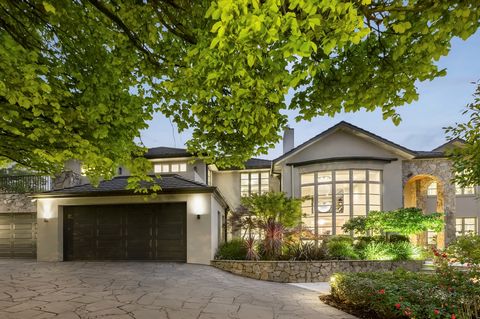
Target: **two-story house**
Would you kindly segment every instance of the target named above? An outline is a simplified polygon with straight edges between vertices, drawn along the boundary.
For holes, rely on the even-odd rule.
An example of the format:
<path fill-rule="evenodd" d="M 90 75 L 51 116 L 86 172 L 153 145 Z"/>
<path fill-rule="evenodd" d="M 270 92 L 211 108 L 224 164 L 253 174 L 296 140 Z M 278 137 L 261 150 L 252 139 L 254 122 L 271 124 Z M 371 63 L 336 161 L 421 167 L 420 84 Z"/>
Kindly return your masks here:
<path fill-rule="evenodd" d="M 125 189 L 129 172 L 119 167 L 118 176 L 95 187 L 87 183 L 34 195 L 37 206 L 37 259 L 42 260 L 109 260 L 113 259 L 168 260 L 208 264 L 220 242 L 224 240 L 228 212 L 238 208 L 242 196 L 270 191 L 281 191 L 298 198 L 308 196 L 309 200 L 303 202 L 302 225 L 318 235 L 342 234 L 341 227 L 350 217 L 367 215 L 371 210 L 391 210 L 403 207 L 418 207 L 428 211 L 445 212 L 446 231 L 438 234 L 427 233 L 418 240 L 431 244 L 435 239 L 441 247 L 456 236 L 470 231 L 477 232 L 480 215 L 480 202 L 477 198 L 478 187 L 459 188 L 452 184 L 453 173 L 445 149 L 461 142 L 448 143 L 432 151 L 413 151 L 346 122 L 341 122 L 298 146 L 294 146 L 294 130 L 288 129 L 284 135 L 284 154 L 274 160 L 252 159 L 246 162 L 244 168 L 221 169 L 213 165 L 207 165 L 182 149 L 163 147 L 151 148 L 145 156 L 152 162 L 152 172 L 162 176 L 157 180 L 162 189 L 156 197 L 148 199 Z"/>

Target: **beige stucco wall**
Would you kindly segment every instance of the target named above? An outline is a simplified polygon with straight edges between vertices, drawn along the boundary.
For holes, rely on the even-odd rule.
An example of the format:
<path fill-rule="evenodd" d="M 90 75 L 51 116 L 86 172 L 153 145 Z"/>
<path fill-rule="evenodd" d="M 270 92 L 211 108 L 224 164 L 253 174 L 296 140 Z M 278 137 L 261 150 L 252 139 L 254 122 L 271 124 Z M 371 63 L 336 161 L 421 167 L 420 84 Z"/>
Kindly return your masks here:
<path fill-rule="evenodd" d="M 356 135 L 341 131 L 337 131 L 293 155 L 281 163 L 282 183 L 282 190 L 291 196 L 300 197 L 300 174 L 310 172 L 326 170 L 345 169 L 375 169 L 383 171 L 383 209 L 388 210 L 396 209 L 403 206 L 402 199 L 402 159 L 399 155 L 394 153 Z M 315 160 L 336 158 L 334 157 L 366 157 L 392 158 L 397 159 L 388 163 L 376 161 L 358 160 L 323 163 L 294 167 L 285 164 Z"/>
<path fill-rule="evenodd" d="M 455 218 L 466 217 L 477 217 L 477 230 L 480 230 L 480 198 L 478 194 L 480 194 L 480 189 L 478 186 L 476 195 L 457 195 L 455 199 L 455 210 L 454 214 Z M 428 196 L 426 202 L 427 211 L 434 212 L 436 208 L 436 196 Z"/>
<path fill-rule="evenodd" d="M 116 204 L 139 203 L 143 203 L 147 200 L 152 203 L 163 202 L 187 202 L 187 263 L 209 264 L 217 248 L 217 239 L 216 231 L 213 227 L 217 221 L 217 210 L 223 209 L 211 193 L 200 193 L 195 194 L 158 195 L 156 198 L 146 198 L 142 196 L 87 197 L 74 198 L 40 199 L 37 200 L 37 221 L 38 225 L 37 258 L 40 261 L 63 261 L 63 206 L 76 205 Z M 197 214 L 201 215 L 201 219 L 197 219 Z"/>
<path fill-rule="evenodd" d="M 317 159 L 337 157 L 363 156 L 386 157 L 392 157 L 393 153 L 365 139 L 350 133 L 343 131 L 337 131 L 319 140 L 292 156 L 288 158 L 287 162 L 297 162 L 308 161 L 313 159 Z"/>

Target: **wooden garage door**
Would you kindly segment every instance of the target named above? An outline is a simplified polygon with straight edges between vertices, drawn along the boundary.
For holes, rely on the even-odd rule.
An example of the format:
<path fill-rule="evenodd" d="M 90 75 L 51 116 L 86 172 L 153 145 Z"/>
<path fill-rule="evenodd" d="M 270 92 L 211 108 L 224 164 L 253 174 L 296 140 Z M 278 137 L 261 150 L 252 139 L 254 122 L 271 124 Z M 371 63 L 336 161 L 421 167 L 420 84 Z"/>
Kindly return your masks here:
<path fill-rule="evenodd" d="M 186 203 L 166 203 L 162 204 L 97 205 L 93 206 L 64 206 L 64 256 L 66 260 L 145 260 L 186 261 Z"/>
<path fill-rule="evenodd" d="M 36 213 L 0 213 L 0 258 L 36 258 Z"/>

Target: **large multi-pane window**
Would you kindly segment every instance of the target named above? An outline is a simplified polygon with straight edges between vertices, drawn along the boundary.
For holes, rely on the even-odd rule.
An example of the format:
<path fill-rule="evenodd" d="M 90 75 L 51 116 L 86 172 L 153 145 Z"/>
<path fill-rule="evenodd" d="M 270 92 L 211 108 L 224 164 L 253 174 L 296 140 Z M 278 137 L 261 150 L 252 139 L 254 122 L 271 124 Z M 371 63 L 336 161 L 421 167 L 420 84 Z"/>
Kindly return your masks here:
<path fill-rule="evenodd" d="M 456 236 L 460 236 L 465 235 L 470 233 L 475 234 L 477 233 L 477 219 L 473 217 L 468 217 L 470 218 L 456 218 Z"/>
<path fill-rule="evenodd" d="M 342 234 L 341 226 L 353 216 L 365 216 L 369 211 L 376 210 L 381 210 L 382 196 L 382 180 L 381 171 L 377 170 L 353 169 L 347 170 L 323 171 L 301 174 L 300 178 L 301 190 L 301 196 L 308 198 L 302 204 L 302 220 L 304 228 L 318 236 L 323 235 Z"/>
<path fill-rule="evenodd" d="M 269 191 L 269 172 L 250 172 L 248 173 L 241 173 L 241 183 L 240 187 L 242 197 L 249 196 L 255 194 L 261 194 L 265 193 Z"/>

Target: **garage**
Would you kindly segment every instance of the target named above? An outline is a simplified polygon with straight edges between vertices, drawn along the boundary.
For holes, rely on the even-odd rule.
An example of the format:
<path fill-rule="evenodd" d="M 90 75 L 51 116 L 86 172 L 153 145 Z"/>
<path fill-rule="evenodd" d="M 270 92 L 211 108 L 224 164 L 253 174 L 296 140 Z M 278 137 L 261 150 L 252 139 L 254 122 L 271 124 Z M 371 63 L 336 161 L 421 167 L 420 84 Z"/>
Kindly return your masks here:
<path fill-rule="evenodd" d="M 64 218 L 64 260 L 154 260 L 186 262 L 186 203 L 176 203 L 129 204 L 115 205 L 95 205 L 63 206 Z"/>
<path fill-rule="evenodd" d="M 36 213 L 0 213 L 0 258 L 36 258 L 36 240 L 37 234 Z"/>

